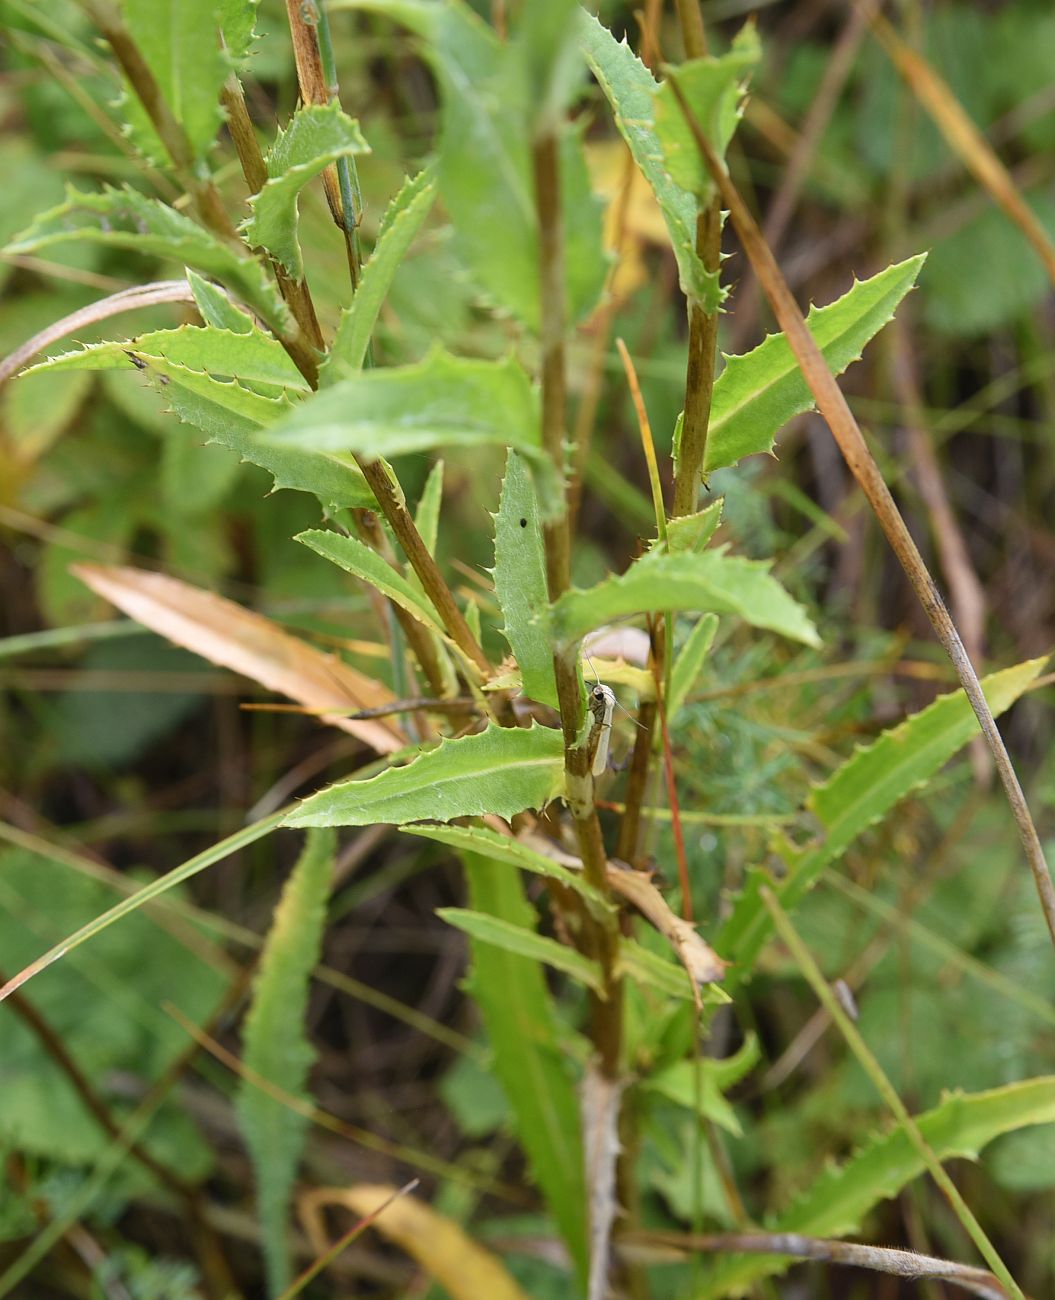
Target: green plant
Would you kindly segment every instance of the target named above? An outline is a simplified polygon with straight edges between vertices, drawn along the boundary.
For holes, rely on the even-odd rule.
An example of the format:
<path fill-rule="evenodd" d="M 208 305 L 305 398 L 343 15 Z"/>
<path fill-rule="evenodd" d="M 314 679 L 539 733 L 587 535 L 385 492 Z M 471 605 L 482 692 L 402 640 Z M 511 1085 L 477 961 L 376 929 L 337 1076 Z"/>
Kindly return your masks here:
<path fill-rule="evenodd" d="M 201 321 L 89 344 L 28 366 L 27 377 L 121 371 L 156 391 L 185 428 L 169 435 L 182 458 L 199 435 L 227 450 L 208 496 L 221 501 L 240 462 L 260 467 L 278 488 L 303 494 L 323 527 L 298 528 L 295 541 L 365 586 L 388 651 L 385 674 L 369 673 L 185 583 L 116 566 L 79 565 L 86 586 L 167 639 L 283 693 L 351 734 L 376 755 L 345 778 L 252 825 L 78 926 L 42 957 L 20 954 L 4 996 L 117 921 L 281 825 L 310 828 L 308 844 L 275 914 L 247 1024 L 240 1116 L 257 1175 L 270 1293 L 285 1294 L 295 1271 L 284 1231 L 306 1128 L 306 981 L 321 954 L 334 847 L 328 828 L 389 824 L 453 848 L 463 863 L 470 905 L 438 913 L 470 938 L 470 981 L 510 1124 L 570 1260 L 571 1288 L 600 1297 L 613 1266 L 634 1295 L 648 1294 L 649 1275 L 632 1253 L 644 1216 L 617 1223 L 617 1201 L 636 1206 L 649 1173 L 643 1148 L 662 1149 L 691 1120 L 700 1170 L 692 1188 L 667 1192 L 683 1221 L 711 1211 L 703 1186 L 700 1128 L 739 1125 L 724 1095 L 751 1065 L 704 1060 L 695 1050 L 739 988 L 764 967 L 773 927 L 864 834 L 976 735 L 974 707 L 1001 755 L 993 721 L 1040 676 L 1040 659 L 976 680 L 965 655 L 957 664 L 965 684 L 855 753 L 798 800 L 816 818 L 813 838 L 771 837 L 781 871 L 747 870 L 722 926 L 713 924 L 716 891 L 689 871 L 683 823 L 697 810 L 679 792 L 670 731 L 706 664 L 717 626 L 733 622 L 817 651 L 822 638 L 806 605 L 774 576 L 771 558 L 736 554 L 719 533 L 721 500 L 699 509 L 702 485 L 751 455 L 770 451 L 788 421 L 824 399 L 914 286 L 924 257 L 896 261 L 801 321 L 776 269 L 765 270 L 784 331 L 715 371 L 718 316 L 726 295 L 719 273 L 720 195 L 753 248 L 723 162 L 740 120 L 745 85 L 762 54 L 751 25 L 720 55 L 711 55 L 686 3 L 686 62 L 657 82 L 624 41 L 568 0 L 523 4 L 505 39 L 458 0 L 362 0 L 327 7 L 383 16 L 415 34 L 440 88 L 437 158 L 397 186 L 364 261 L 356 159 L 368 155 L 370 134 L 339 105 L 329 13 L 315 2 L 287 6 L 301 105 L 262 153 L 240 80 L 251 65 L 255 3 L 167 5 L 127 0 L 122 12 L 95 0 L 84 5 L 122 73 L 129 133 L 145 163 L 170 175 L 189 202 L 178 207 L 129 184 L 69 193 L 8 243 L 8 255 L 26 259 L 72 245 L 131 252 L 177 268 L 185 278 L 96 304 L 87 320 L 171 301 L 192 305 Z M 668 228 L 690 322 L 682 410 L 672 434 L 671 514 L 642 402 L 642 458 L 654 488 L 651 532 L 620 572 L 577 587 L 575 512 L 587 450 L 569 434 L 568 347 L 575 324 L 603 310 L 607 267 L 578 115 L 590 69 Z M 1054 1115 L 1055 1082 L 1041 1077 L 900 1119 L 923 1146 L 909 1159 L 896 1131 L 818 1180 L 800 1215 L 775 1216 L 774 1230 L 842 1234 L 936 1160 Z M 445 337 L 410 359 L 376 345 L 382 309 L 438 202 L 450 221 L 456 260 L 505 327 L 502 340 L 461 356 Z M 413 457 L 449 449 L 505 459 L 501 489 L 493 494 L 493 587 L 479 604 L 462 600 L 439 559 L 444 471 L 435 463 L 411 510 Z M 635 692 L 639 720 L 617 826 L 601 820 L 594 762 L 602 725 L 591 704 L 594 673 Z M 332 332 L 320 326 L 300 212 L 306 188 L 320 177 L 346 252 L 349 288 Z M 654 777 L 664 774 L 674 831 L 665 867 L 680 883 L 665 894 L 648 881 L 641 826 Z M 760 1247 L 743 1230 L 696 1294 L 717 1294 L 782 1266 L 736 1255 Z M 211 151 L 224 119 L 249 190 L 249 215 L 236 222 Z M 895 539 L 908 536 L 848 409 L 850 464 L 875 490 Z M 599 634 L 628 617 L 646 620 L 647 648 L 633 665 L 605 652 Z M 1042 899 L 1051 885 L 1024 802 L 1019 812 Z M 136 534 L 134 512 L 97 525 L 122 546 Z M 1022 1294 L 979 1228 L 987 1259 L 1009 1294 Z M 32 1251 L 0 1277 L 8 1292 L 37 1259 Z M 544 906 L 528 896 L 520 871 L 545 884 Z M 727 1180 L 721 1214 L 744 1217 Z M 557 999 L 545 974 L 557 971 L 573 993 Z M 195 473 L 182 459 L 181 491 L 193 494 Z M 46 346 L 85 321 L 49 329 Z M 45 1242 L 71 1221 L 58 1209 Z"/>

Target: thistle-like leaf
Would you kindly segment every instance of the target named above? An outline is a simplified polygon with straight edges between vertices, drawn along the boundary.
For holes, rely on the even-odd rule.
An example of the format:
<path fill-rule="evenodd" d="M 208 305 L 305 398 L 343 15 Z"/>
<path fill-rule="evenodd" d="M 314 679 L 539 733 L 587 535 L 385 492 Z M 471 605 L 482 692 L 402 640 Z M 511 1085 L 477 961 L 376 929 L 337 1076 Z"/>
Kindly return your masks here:
<path fill-rule="evenodd" d="M 540 809 L 563 792 L 563 739 L 560 731 L 533 724 L 530 729 L 489 726 L 485 731 L 458 739 L 446 739 L 405 766 L 389 768 L 371 779 L 338 783 L 304 800 L 287 818 L 288 825 L 365 825 L 377 823 L 401 824 L 425 820 L 449 821 L 459 817 L 493 814 L 508 818 L 527 809 Z"/>
<path fill-rule="evenodd" d="M 427 168 L 406 181 L 385 212 L 373 252 L 363 268 L 361 281 L 349 305 L 343 311 L 332 346 L 320 368 L 319 383 L 324 388 L 359 371 L 362 367 L 380 310 L 404 257 L 431 210 L 438 189 L 433 168 Z"/>
<path fill-rule="evenodd" d="M 761 885 L 769 885 L 787 911 L 794 907 L 816 882 L 823 870 L 869 827 L 886 815 L 902 798 L 922 786 L 979 731 L 978 722 L 963 690 L 944 695 L 867 745 L 860 748 L 823 783 L 813 789 L 808 802 L 824 832 L 818 843 L 800 849 L 786 843 L 779 847 L 788 864 L 786 874 L 777 882 L 759 868 L 748 873 L 746 884 L 716 942 L 718 949 L 736 962 L 730 977 L 734 980 L 747 975 L 772 930 L 771 916 L 760 895 Z M 1037 658 L 987 676 L 980 684 L 996 718 L 1013 704 L 1039 674 L 1046 660 Z"/>
<path fill-rule="evenodd" d="M 495 519 L 495 554 L 494 585 L 504 619 L 503 631 L 519 666 L 525 696 L 557 708 L 558 704 L 553 665 L 553 644 L 550 632 L 550 609 L 540 512 L 533 482 L 518 454 L 511 449 L 508 456 L 499 509 Z"/>
<path fill-rule="evenodd" d="M 769 573 L 769 564 L 726 554 L 723 549 L 713 549 L 698 555 L 650 552 L 634 563 L 624 574 L 611 577 L 588 589 L 570 589 L 553 606 L 554 631 L 565 644 L 580 639 L 591 630 L 621 617 L 653 611 L 713 612 L 737 614 L 754 626 L 768 629 L 810 645 L 819 645 L 818 633 L 804 610 Z"/>
<path fill-rule="evenodd" d="M 282 330 L 291 327 L 292 319 L 260 260 L 247 251 L 241 254 L 174 209 L 157 200 L 148 198 L 129 188 L 105 188 L 101 193 L 81 192 L 69 185 L 65 202 L 39 215 L 25 231 L 15 237 L 3 251 L 11 255 L 33 253 L 59 244 L 79 241 L 106 245 L 176 262 L 213 277 L 226 285 L 270 326 Z"/>
<path fill-rule="evenodd" d="M 898 1128 L 870 1140 L 842 1164 L 827 1168 L 787 1210 L 773 1217 L 766 1226 L 769 1231 L 794 1233 L 825 1238 L 839 1237 L 858 1231 L 871 1208 L 896 1194 L 925 1170 L 924 1162 L 903 1128 Z M 972 1158 L 996 1136 L 1030 1126 L 1055 1122 L 1055 1076 L 1031 1079 L 976 1094 L 955 1093 L 946 1097 L 937 1107 L 916 1117 L 916 1123 L 927 1144 L 941 1162 L 956 1157 Z M 712 1300 L 738 1293 L 760 1278 L 784 1272 L 792 1262 L 786 1258 L 753 1256 L 727 1257 L 716 1262 L 697 1294 L 704 1300 Z"/>
<path fill-rule="evenodd" d="M 770 336 L 748 354 L 726 358 L 726 366 L 715 382 L 703 473 L 736 464 L 743 456 L 772 450 L 777 432 L 791 419 L 814 406 L 814 398 L 782 333 Z M 899 303 L 913 286 L 926 257 L 921 255 L 891 266 L 870 279 L 856 282 L 846 294 L 824 308 L 811 308 L 806 321 L 833 374 L 839 374 L 860 357 L 863 347 L 892 317 Z"/>
<path fill-rule="evenodd" d="M 261 191 L 249 200 L 253 215 L 243 223 L 242 231 L 251 246 L 265 248 L 297 280 L 303 275 L 303 261 L 297 234 L 299 193 L 306 184 L 339 158 L 370 152 L 356 121 L 344 114 L 336 103 L 305 106 L 297 111 L 286 129 L 280 133 L 265 160 L 268 178 Z"/>
<path fill-rule="evenodd" d="M 679 273 L 680 287 L 688 299 L 713 312 L 721 301 L 718 272 L 708 272 L 696 251 L 696 225 L 699 206 L 696 195 L 674 182 L 663 165 L 662 147 L 655 128 L 655 96 L 661 86 L 625 42 L 619 42 L 593 15 L 583 12 L 580 19 L 580 39 L 589 65 L 613 111 L 615 121 L 637 165 L 655 195 L 668 230 Z"/>

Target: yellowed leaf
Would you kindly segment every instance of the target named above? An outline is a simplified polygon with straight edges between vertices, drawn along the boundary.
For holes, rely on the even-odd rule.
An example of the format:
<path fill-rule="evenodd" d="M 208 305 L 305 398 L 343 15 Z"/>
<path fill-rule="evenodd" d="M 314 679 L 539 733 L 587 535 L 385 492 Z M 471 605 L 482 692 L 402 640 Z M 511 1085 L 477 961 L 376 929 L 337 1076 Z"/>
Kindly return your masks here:
<path fill-rule="evenodd" d="M 650 186 L 636 166 L 628 165 L 629 152 L 621 140 L 603 142 L 590 142 L 587 146 L 587 161 L 594 190 L 601 195 L 607 204 L 604 221 L 604 246 L 615 253 L 620 257 L 610 291 L 616 299 L 623 300 L 648 279 L 648 273 L 642 254 L 643 244 L 669 248 L 669 236 L 661 211 Z"/>
<path fill-rule="evenodd" d="M 530 1300 L 496 1256 L 472 1240 L 459 1225 L 408 1194 L 393 1199 L 398 1189 L 393 1186 L 364 1184 L 344 1189 L 324 1188 L 326 1203 L 342 1204 L 361 1219 L 371 1215 L 383 1207 L 370 1225 L 409 1255 L 456 1300 Z M 316 1221 L 320 1198 L 317 1192 L 311 1199 L 312 1204 L 303 1206 Z"/>
<path fill-rule="evenodd" d="M 163 574 L 127 567 L 76 563 L 70 570 L 94 591 L 137 622 L 215 664 L 226 667 L 313 710 L 353 710 L 383 706 L 393 698 L 387 688 L 353 669 L 334 655 L 320 651 L 287 632 L 262 615 L 245 609 L 230 600 Z M 321 720 L 354 735 L 379 753 L 391 753 L 408 742 L 393 723 L 355 719 L 324 713 Z"/>

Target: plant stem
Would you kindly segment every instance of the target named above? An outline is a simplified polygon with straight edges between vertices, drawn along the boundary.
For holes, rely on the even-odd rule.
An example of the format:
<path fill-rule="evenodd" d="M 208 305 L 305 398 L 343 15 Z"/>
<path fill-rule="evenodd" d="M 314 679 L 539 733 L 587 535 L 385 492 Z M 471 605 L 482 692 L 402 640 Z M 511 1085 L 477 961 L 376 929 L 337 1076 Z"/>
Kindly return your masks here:
<path fill-rule="evenodd" d="M 718 311 L 708 312 L 697 301 L 689 304 L 689 335 L 683 422 L 671 513 L 676 517 L 691 514 L 696 508 L 708 435 L 713 389 L 718 326 Z M 710 203 L 697 215 L 696 250 L 707 272 L 719 271 L 722 224 L 719 197 L 717 191 Z M 686 54 L 689 59 L 706 57 L 708 48 L 698 0 L 679 0 L 677 5 Z"/>
<path fill-rule="evenodd" d="M 302 100 L 308 105 L 339 103 L 337 80 L 328 20 L 322 5 L 314 0 L 286 0 L 287 15 L 290 28 Z M 353 292 L 358 288 L 361 266 L 356 217 L 362 203 L 357 201 L 358 180 L 353 187 L 348 158 L 343 158 L 323 171 L 323 184 L 331 216 L 344 235 Z"/>
<path fill-rule="evenodd" d="M 1018 778 L 976 674 L 942 598 L 895 503 L 889 489 L 842 392 L 813 337 L 762 234 L 676 83 L 670 82 L 700 152 L 709 169 L 771 307 L 822 414 L 919 599 L 940 642 L 949 657 L 990 748 L 1020 836 L 1052 942 L 1055 944 L 1055 888 L 1038 834 Z"/>
<path fill-rule="evenodd" d="M 346 156 L 338 159 L 336 164 L 340 196 L 340 226 L 344 235 L 353 292 L 357 291 L 361 274 L 362 260 L 358 226 L 363 206 L 355 158 Z M 339 86 L 328 15 L 325 0 L 318 0 L 316 5 L 317 19 L 317 36 L 321 62 L 329 101 L 339 104 Z"/>
<path fill-rule="evenodd" d="M 250 193 L 258 194 L 268 180 L 266 165 L 249 115 L 240 81 L 233 73 L 224 84 L 221 100 L 227 115 L 228 126 Z M 321 349 L 324 343 L 314 306 L 306 281 L 293 279 L 277 259 L 269 258 L 281 293 L 302 330 L 316 348 Z"/>
<path fill-rule="evenodd" d="M 561 216 L 558 142 L 555 130 L 547 130 L 534 141 L 532 154 L 535 197 L 539 228 L 540 280 L 540 336 L 542 359 L 542 442 L 559 471 L 565 468 L 566 383 L 563 225 Z M 584 736 L 585 702 L 579 665 L 578 643 L 557 647 L 553 660 L 565 747 L 566 798 L 574 820 L 585 877 L 595 887 L 607 893 L 607 856 L 594 801 L 589 749 Z M 613 927 L 606 927 L 584 916 L 583 947 L 601 963 L 606 997 L 591 999 L 592 1036 L 603 1076 L 614 1080 L 618 1074 L 622 1034 L 621 981 L 613 974 L 618 937 Z M 570 586 L 570 526 L 568 511 L 543 527 L 550 601 L 554 601 Z"/>

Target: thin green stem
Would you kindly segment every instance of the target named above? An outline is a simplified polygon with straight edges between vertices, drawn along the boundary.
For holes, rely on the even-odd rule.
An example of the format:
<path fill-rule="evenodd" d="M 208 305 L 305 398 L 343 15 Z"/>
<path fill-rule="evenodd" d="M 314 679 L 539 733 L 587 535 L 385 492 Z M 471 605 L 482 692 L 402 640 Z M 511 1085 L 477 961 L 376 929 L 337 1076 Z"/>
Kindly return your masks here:
<path fill-rule="evenodd" d="M 353 157 L 338 158 L 336 165 L 341 199 L 341 224 L 345 237 L 353 292 L 357 290 L 361 274 L 362 262 L 359 228 L 363 206 L 357 168 Z M 330 102 L 339 103 L 339 86 L 331 32 L 325 0 L 318 0 L 316 7 L 318 44 L 323 73 Z"/>
<path fill-rule="evenodd" d="M 542 366 L 542 442 L 563 478 L 565 468 L 566 411 L 564 261 L 558 141 L 555 131 L 547 130 L 534 141 L 532 159 L 539 233 L 540 311 Z M 566 798 L 575 823 L 585 878 L 595 887 L 607 893 L 607 856 L 594 801 L 589 747 L 587 743 L 585 699 L 577 643 L 556 648 L 554 667 L 565 747 Z M 613 1080 L 618 1074 L 622 1035 L 621 983 L 614 971 L 618 937 L 614 929 L 584 918 L 583 947 L 602 964 L 606 997 L 591 1000 L 592 1035 L 604 1076 Z M 570 585 L 570 518 L 567 510 L 543 528 L 550 600 L 556 600 Z"/>
<path fill-rule="evenodd" d="M 706 449 L 713 392 L 718 328 L 718 311 L 707 312 L 697 301 L 689 303 L 689 334 L 683 421 L 674 487 L 672 515 L 676 517 L 693 513 L 697 503 Z M 697 215 L 696 252 L 707 271 L 716 274 L 720 268 L 720 253 L 722 222 L 719 198 L 716 191 L 714 197 Z M 708 48 L 699 0 L 676 0 L 686 55 L 690 60 L 706 57 Z"/>

